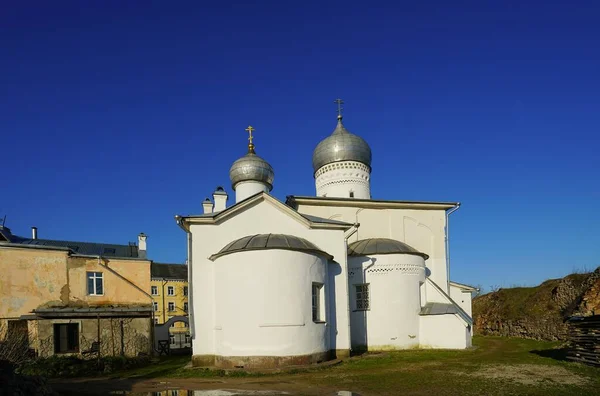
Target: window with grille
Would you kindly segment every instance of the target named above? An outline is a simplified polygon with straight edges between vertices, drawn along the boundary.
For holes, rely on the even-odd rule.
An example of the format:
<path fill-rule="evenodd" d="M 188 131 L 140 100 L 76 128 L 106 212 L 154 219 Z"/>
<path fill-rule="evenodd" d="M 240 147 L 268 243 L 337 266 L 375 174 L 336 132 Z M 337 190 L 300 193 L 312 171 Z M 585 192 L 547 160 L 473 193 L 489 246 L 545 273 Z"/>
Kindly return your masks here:
<path fill-rule="evenodd" d="M 370 299 L 369 284 L 359 284 L 355 285 L 356 291 L 356 310 L 370 310 Z"/>
<path fill-rule="evenodd" d="M 168 286 L 167 291 L 168 291 L 168 295 L 171 296 L 175 295 L 174 288 L 173 286 Z"/>
<path fill-rule="evenodd" d="M 58 354 L 59 353 L 74 353 L 79 352 L 79 324 L 77 323 L 74 324 L 71 323 L 67 324 L 54 324 L 53 328 L 54 332 L 54 352 Z"/>
<path fill-rule="evenodd" d="M 87 272 L 87 279 L 88 295 L 103 295 L 103 289 L 104 291 L 103 282 L 103 276 L 102 272 Z"/>
<path fill-rule="evenodd" d="M 324 320 L 324 316 L 322 313 L 322 303 L 323 305 L 322 296 L 322 292 L 323 284 L 317 283 L 312 283 L 312 318 L 314 322 L 320 322 Z"/>
<path fill-rule="evenodd" d="M 169 302 L 168 305 L 168 310 L 170 311 L 174 311 L 175 309 L 175 303 L 173 302 Z"/>
<path fill-rule="evenodd" d="M 184 286 L 183 289 L 183 294 L 184 296 L 188 296 L 188 286 Z"/>
<path fill-rule="evenodd" d="M 153 307 L 154 311 L 158 311 L 158 304 L 157 302 L 153 302 Z"/>
<path fill-rule="evenodd" d="M 186 312 L 188 312 L 188 309 L 189 307 L 187 302 L 183 304 L 183 310 Z"/>
<path fill-rule="evenodd" d="M 154 295 L 158 295 L 158 287 L 156 286 L 151 286 L 151 294 Z"/>

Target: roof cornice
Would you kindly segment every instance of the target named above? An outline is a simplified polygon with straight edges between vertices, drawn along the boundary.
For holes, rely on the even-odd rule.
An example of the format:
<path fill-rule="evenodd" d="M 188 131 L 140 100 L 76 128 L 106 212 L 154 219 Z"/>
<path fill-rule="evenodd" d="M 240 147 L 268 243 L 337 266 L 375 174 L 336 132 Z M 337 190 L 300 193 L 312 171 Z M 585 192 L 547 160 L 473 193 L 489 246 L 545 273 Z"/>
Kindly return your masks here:
<path fill-rule="evenodd" d="M 205 215 L 191 216 L 175 216 L 177 223 L 187 232 L 189 232 L 189 226 L 194 224 L 217 225 L 247 208 L 252 206 L 260 202 L 265 201 L 269 202 L 283 213 L 296 220 L 308 228 L 315 229 L 349 230 L 353 225 L 349 223 L 343 223 L 339 222 L 338 224 L 314 222 L 308 219 L 289 206 L 279 201 L 266 192 L 260 192 L 224 210 L 209 216 Z"/>
<path fill-rule="evenodd" d="M 340 206 L 364 208 L 385 209 L 408 209 L 431 210 L 447 210 L 459 206 L 459 202 L 436 202 L 414 201 L 402 201 L 380 200 L 364 199 L 346 198 L 324 197 L 288 196 L 285 203 L 295 209 L 300 205 L 319 206 Z"/>

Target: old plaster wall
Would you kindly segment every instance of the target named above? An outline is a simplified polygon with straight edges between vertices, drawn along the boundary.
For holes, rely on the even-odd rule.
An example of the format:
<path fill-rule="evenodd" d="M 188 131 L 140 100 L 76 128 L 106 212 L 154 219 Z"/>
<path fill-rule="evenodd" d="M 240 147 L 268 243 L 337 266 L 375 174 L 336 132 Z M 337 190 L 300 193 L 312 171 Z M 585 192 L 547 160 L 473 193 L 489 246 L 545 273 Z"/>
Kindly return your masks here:
<path fill-rule="evenodd" d="M 65 304 L 69 302 L 67 264 L 68 257 L 66 251 L 6 247 L 2 246 L 0 250 L 0 303 L 0 318 L 9 319 L 14 319 L 29 313 L 34 309 L 40 306 L 51 302 L 57 304 Z"/>
<path fill-rule="evenodd" d="M 70 299 L 72 303 L 83 303 L 83 305 L 123 305 L 127 304 L 138 305 L 151 305 L 151 298 L 148 293 L 150 289 L 150 261 L 142 260 L 103 259 L 73 256 L 68 259 Z M 104 294 L 100 296 L 91 296 L 87 294 L 87 272 L 102 272 L 104 280 Z"/>

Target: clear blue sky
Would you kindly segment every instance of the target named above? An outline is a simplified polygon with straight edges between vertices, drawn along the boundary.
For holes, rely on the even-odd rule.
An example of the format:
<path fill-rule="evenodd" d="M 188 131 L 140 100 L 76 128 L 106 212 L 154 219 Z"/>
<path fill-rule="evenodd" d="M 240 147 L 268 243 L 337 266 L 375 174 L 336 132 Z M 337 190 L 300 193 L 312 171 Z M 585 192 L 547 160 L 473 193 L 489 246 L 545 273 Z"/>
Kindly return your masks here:
<path fill-rule="evenodd" d="M 83 1 L 6 2 L 0 14 L 0 144 L 2 155 L 0 211 L 15 234 L 30 235 L 29 226 L 39 226 L 39 237 L 119 243 L 134 241 L 141 230 L 148 234 L 149 255 L 156 261 L 181 262 L 185 261 L 185 234 L 176 226 L 173 215 L 202 213 L 201 201 L 221 184 L 231 193 L 227 172 L 232 162 L 245 153 L 247 124 L 255 126 L 257 152 L 275 167 L 274 195 L 283 201 L 286 195 L 315 195 L 311 163 L 312 149 L 335 128 L 335 97 L 344 98 L 346 128 L 368 140 L 373 152 L 372 195 L 378 199 L 460 201 L 464 206 L 451 217 L 452 279 L 486 287 L 493 285 L 532 284 L 582 268 L 600 266 L 600 168 L 598 135 L 600 131 L 600 8 L 592 2 L 503 1 L 495 2 L 343 2 L 277 1 L 245 2 Z"/>

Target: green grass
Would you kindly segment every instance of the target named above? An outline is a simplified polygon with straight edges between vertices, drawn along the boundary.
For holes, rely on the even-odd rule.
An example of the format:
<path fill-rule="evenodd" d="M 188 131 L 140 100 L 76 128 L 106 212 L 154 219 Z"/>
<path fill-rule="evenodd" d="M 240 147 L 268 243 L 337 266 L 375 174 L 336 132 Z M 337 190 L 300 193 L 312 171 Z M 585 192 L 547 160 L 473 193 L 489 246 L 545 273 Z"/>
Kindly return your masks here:
<path fill-rule="evenodd" d="M 167 357 L 148 367 L 133 369 L 119 373 L 118 378 L 171 378 L 173 383 L 179 378 L 234 377 L 268 377 L 275 381 L 290 381 L 299 386 L 316 387 L 320 389 L 348 389 L 363 395 L 412 394 L 421 395 L 600 395 L 600 369 L 556 359 L 562 355 L 558 343 L 512 338 L 490 337 L 474 337 L 475 348 L 467 351 L 432 350 L 411 350 L 359 356 L 349 359 L 336 366 L 312 369 L 290 373 L 268 374 L 197 370 L 184 368 L 190 361 L 189 357 Z M 511 375 L 503 375 L 504 370 L 509 370 Z M 568 384 L 572 379 L 576 379 L 576 383 Z"/>

